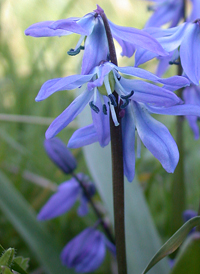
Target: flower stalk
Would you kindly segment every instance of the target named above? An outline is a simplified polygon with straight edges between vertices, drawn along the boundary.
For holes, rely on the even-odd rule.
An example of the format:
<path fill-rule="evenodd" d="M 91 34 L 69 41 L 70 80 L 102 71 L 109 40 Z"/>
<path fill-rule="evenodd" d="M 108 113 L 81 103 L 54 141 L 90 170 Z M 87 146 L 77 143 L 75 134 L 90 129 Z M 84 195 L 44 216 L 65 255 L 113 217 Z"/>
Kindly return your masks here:
<path fill-rule="evenodd" d="M 115 110 L 119 123 L 116 127 L 111 117 L 110 120 L 111 148 L 112 160 L 112 170 L 114 209 L 115 236 L 116 244 L 117 261 L 118 269 L 119 274 L 127 274 L 126 255 L 125 233 L 124 210 L 124 186 L 123 163 L 123 158 L 122 137 L 122 133 L 120 119 L 119 111 L 120 111 L 119 103 L 118 103 Z M 113 64 L 117 65 L 117 60 L 115 48 L 109 24 L 106 16 L 103 10 L 97 5 L 97 11 L 100 15 L 104 23 L 107 38 L 108 42 L 110 56 L 110 60 Z M 113 95 L 115 96 L 116 102 L 119 102 L 117 94 L 114 90 Z"/>

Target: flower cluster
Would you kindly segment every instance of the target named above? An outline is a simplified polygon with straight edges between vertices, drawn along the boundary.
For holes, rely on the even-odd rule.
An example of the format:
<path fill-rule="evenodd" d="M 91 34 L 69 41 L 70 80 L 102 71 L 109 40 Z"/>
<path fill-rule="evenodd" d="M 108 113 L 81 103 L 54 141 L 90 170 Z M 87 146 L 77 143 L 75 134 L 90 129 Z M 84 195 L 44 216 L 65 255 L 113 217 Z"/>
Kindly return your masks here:
<path fill-rule="evenodd" d="M 50 198 L 40 211 L 38 215 L 38 220 L 49 220 L 59 216 L 69 211 L 73 207 L 77 200 L 80 200 L 80 205 L 77 211 L 78 215 L 82 217 L 88 213 L 88 206 L 96 190 L 93 184 L 84 173 L 74 174 L 74 171 L 76 167 L 76 160 L 63 142 L 57 138 L 53 138 L 49 140 L 45 140 L 44 145 L 46 151 L 51 160 L 66 174 L 71 174 L 73 177 L 69 180 L 59 185 L 57 191 Z M 105 237 L 104 233 L 100 232 L 97 228 L 98 223 L 104 220 L 100 220 L 92 227 L 87 228 L 69 242 L 63 249 L 61 256 L 62 263 L 69 268 L 75 268 L 76 271 L 80 273 L 87 273 L 96 270 L 102 263 L 104 259 L 106 251 L 106 247 L 115 257 L 116 253 L 115 245 Z"/>

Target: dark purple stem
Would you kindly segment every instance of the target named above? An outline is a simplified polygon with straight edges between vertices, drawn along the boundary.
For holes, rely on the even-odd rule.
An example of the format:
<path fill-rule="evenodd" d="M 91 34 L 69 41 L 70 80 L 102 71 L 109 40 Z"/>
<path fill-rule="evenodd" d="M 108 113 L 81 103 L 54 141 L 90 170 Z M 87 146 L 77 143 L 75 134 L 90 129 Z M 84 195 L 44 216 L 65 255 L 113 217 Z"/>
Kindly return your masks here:
<path fill-rule="evenodd" d="M 116 244 L 117 259 L 118 269 L 118 274 L 127 274 L 126 255 L 125 235 L 124 212 L 124 185 L 123 162 L 123 155 L 122 138 L 122 134 L 119 111 L 119 103 L 115 108 L 116 115 L 119 122 L 119 126 L 115 126 L 111 117 L 110 120 L 110 126 L 111 142 L 112 164 L 113 191 L 114 207 L 115 234 Z M 117 60 L 115 48 L 112 35 L 109 24 L 108 20 L 103 10 L 98 6 L 96 12 L 100 15 L 104 23 L 105 28 L 109 47 L 110 60 L 113 64 L 117 65 Z M 113 93 L 116 99 L 116 102 L 118 102 L 118 94 L 114 91 Z"/>

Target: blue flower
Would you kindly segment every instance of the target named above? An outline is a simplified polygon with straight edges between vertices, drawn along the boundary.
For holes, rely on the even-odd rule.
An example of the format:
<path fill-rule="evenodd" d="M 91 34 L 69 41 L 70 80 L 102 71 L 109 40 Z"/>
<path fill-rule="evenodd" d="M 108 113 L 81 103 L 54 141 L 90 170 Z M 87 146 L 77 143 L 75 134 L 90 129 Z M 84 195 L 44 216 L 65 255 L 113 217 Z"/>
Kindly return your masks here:
<path fill-rule="evenodd" d="M 200 106 L 200 86 L 191 85 L 191 86 L 184 89 L 183 92 L 183 98 L 185 102 L 186 103 L 188 104 Z M 196 116 L 186 116 L 186 117 L 191 128 L 194 134 L 195 139 L 198 139 L 199 137 L 199 128 L 197 123 L 198 117 Z"/>
<path fill-rule="evenodd" d="M 141 140 L 144 145 L 160 162 L 165 170 L 170 173 L 174 172 L 179 159 L 179 152 L 176 143 L 167 128 L 161 123 L 154 119 L 151 115 L 151 113 L 167 115 L 193 115 L 200 116 L 200 107 L 194 105 L 186 104 L 167 106 L 156 106 L 146 103 L 141 103 L 134 100 L 134 95 L 125 109 L 123 109 L 122 117 L 121 121 L 122 125 L 123 153 L 124 169 L 124 174 L 130 182 L 133 180 L 135 173 L 135 135 L 137 132 L 137 154 L 140 155 L 140 144 Z M 93 143 L 98 141 L 98 133 L 95 129 L 94 124 L 81 128 L 74 132 L 68 143 L 68 147 L 75 148 Z"/>
<path fill-rule="evenodd" d="M 180 55 L 181 64 L 186 75 L 195 85 L 199 85 L 200 77 L 199 62 L 200 64 L 200 46 L 199 48 L 200 40 L 200 20 L 197 20 L 193 23 L 184 23 L 177 27 L 165 30 L 154 28 L 146 29 L 147 32 L 149 32 L 158 40 L 165 50 L 171 53 L 172 58 L 171 63 L 176 63 L 177 59 Z M 136 60 L 136 66 L 137 66 L 153 58 L 159 56 L 144 49 L 138 49 L 135 56 Z"/>
<path fill-rule="evenodd" d="M 76 160 L 72 154 L 63 142 L 58 138 L 52 138 L 52 139 L 44 141 L 44 146 L 47 153 L 49 157 L 64 173 L 69 174 L 73 172 L 76 168 L 77 167 L 77 163 Z"/>
<path fill-rule="evenodd" d="M 63 214 L 69 211 L 79 198 L 81 203 L 78 209 L 78 213 L 81 217 L 82 216 L 86 215 L 88 212 L 88 207 L 87 205 L 88 201 L 86 197 L 82 188 L 75 178 L 73 178 L 68 181 L 65 182 L 60 185 L 59 186 L 56 193 L 52 195 L 48 201 L 43 207 L 39 213 L 38 215 L 38 219 L 41 220 L 48 220 L 54 218 Z M 88 177 L 81 173 L 77 175 L 78 179 L 82 181 L 87 189 L 91 196 L 93 196 L 95 192 L 95 189 L 92 183 L 88 181 Z"/>
<path fill-rule="evenodd" d="M 129 67 L 118 67 L 109 62 L 104 62 L 99 66 L 95 67 L 89 75 L 76 75 L 55 79 L 49 80 L 43 84 L 36 98 L 36 101 L 40 101 L 45 99 L 55 92 L 61 90 L 77 88 L 84 84 L 87 84 L 85 91 L 74 100 L 51 124 L 46 133 L 46 138 L 48 139 L 53 137 L 70 123 L 85 107 L 89 103 L 91 107 L 93 120 L 96 131 L 99 131 L 98 140 L 101 146 L 106 146 L 109 142 L 109 121 L 107 118 L 110 109 L 112 118 L 116 126 L 119 124 L 116 116 L 115 109 L 116 102 L 112 93 L 114 90 L 118 93 L 122 103 L 121 108 L 125 108 L 129 101 L 128 99 L 133 97 L 135 101 L 153 104 L 159 106 L 168 106 L 181 103 L 181 100 L 171 91 L 162 87 L 138 80 L 126 79 L 121 76 L 118 72 L 131 76 L 147 79 L 156 83 L 164 84 L 172 88 L 177 89 L 184 86 L 189 85 L 189 81 L 184 77 L 175 76 L 170 78 L 162 79 L 149 72 L 139 68 Z"/>
<path fill-rule="evenodd" d="M 81 18 L 73 17 L 68 19 L 64 19 L 56 21 L 46 21 L 38 23 L 32 25 L 26 29 L 25 34 L 35 37 L 58 36 L 69 35 L 73 33 L 81 34 L 81 36 L 75 48 L 76 49 L 71 49 L 68 53 L 71 55 L 75 55 L 80 52 L 81 49 L 84 49 L 84 52 L 82 64 L 82 74 L 87 74 L 96 66 L 103 60 L 109 60 L 109 52 L 107 39 L 105 30 L 103 22 L 101 17 L 98 12 L 99 7 L 93 12 L 87 14 Z M 109 22 L 113 37 L 118 41 L 122 48 L 122 54 L 128 57 L 132 56 L 135 50 L 135 47 L 141 47 L 149 50 L 155 52 L 162 56 L 169 54 L 163 49 L 158 42 L 147 33 L 143 31 L 134 28 L 118 26 L 110 21 Z M 85 46 L 81 46 L 83 42 Z"/>
<path fill-rule="evenodd" d="M 156 3 L 153 5 L 148 7 L 149 9 L 154 11 L 153 15 L 149 19 L 146 24 L 146 27 L 159 27 L 167 23 L 170 23 L 170 27 L 173 27 L 177 25 L 182 18 L 184 18 L 184 1 L 182 0 L 154 0 L 152 1 Z"/>
<path fill-rule="evenodd" d="M 115 256 L 116 252 L 115 246 L 112 243 L 108 241 L 104 234 L 91 227 L 86 229 L 68 243 L 63 250 L 61 254 L 61 258 L 64 265 L 65 265 L 69 268 L 74 268 L 79 273 L 86 273 L 95 271 L 102 263 L 104 259 L 106 251 L 106 246 Z"/>

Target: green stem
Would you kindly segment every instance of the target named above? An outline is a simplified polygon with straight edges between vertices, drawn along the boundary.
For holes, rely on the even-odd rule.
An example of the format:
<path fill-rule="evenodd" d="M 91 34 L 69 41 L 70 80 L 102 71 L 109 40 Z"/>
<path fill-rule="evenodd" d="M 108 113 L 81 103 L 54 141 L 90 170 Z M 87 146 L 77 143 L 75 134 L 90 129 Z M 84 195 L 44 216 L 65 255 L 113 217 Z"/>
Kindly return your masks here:
<path fill-rule="evenodd" d="M 124 212 L 124 186 L 123 163 L 123 156 L 122 137 L 122 133 L 119 112 L 120 109 L 118 104 L 115 110 L 119 122 L 119 126 L 115 126 L 111 117 L 110 120 L 110 125 L 111 143 L 112 165 L 113 190 L 114 210 L 115 233 L 116 247 L 117 256 L 118 274 L 127 274 L 126 255 L 125 235 Z M 98 7 L 97 12 L 101 17 L 104 23 L 105 28 L 109 47 L 110 60 L 113 64 L 117 65 L 117 59 L 112 35 L 108 21 L 106 16 L 103 10 Z M 118 94 L 114 91 L 114 95 L 116 99 L 116 102 L 118 102 Z"/>

